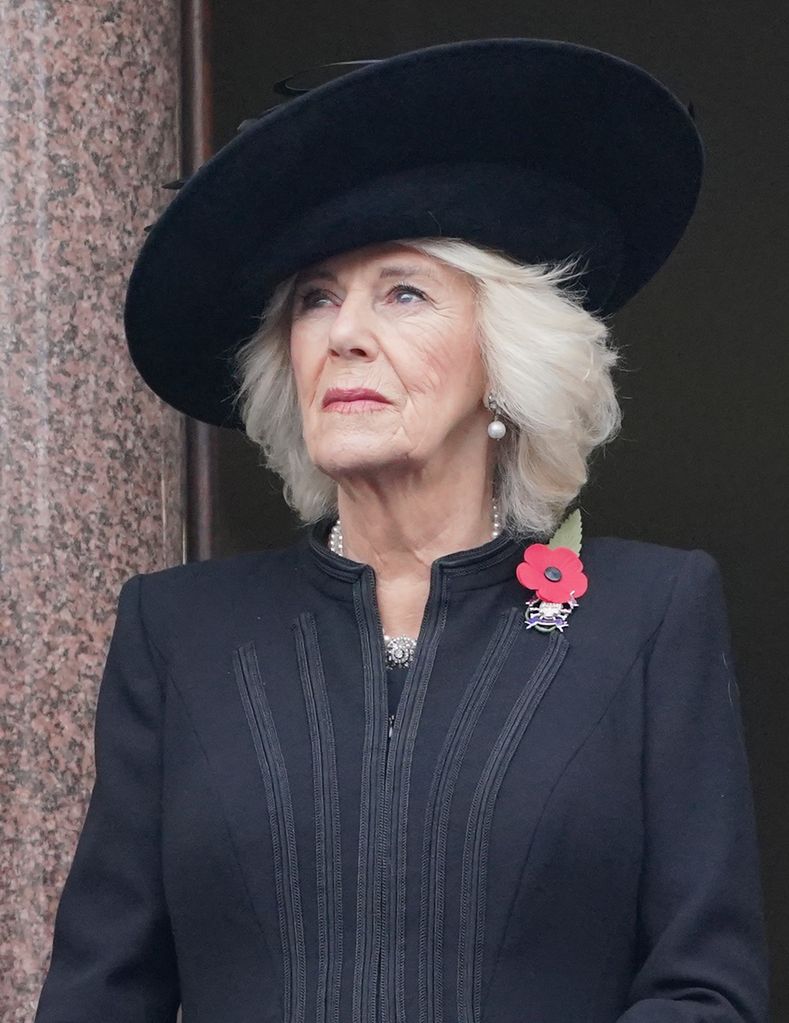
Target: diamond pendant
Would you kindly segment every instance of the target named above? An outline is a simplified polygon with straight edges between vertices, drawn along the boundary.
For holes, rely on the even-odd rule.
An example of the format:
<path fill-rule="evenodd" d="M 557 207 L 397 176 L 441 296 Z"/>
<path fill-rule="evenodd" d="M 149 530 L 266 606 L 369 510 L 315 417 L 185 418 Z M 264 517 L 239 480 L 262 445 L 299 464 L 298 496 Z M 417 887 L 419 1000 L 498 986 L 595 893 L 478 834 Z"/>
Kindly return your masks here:
<path fill-rule="evenodd" d="M 403 636 L 392 637 L 384 636 L 387 658 L 387 664 L 392 667 L 405 667 L 410 664 L 416 645 L 416 639 L 411 637 Z"/>

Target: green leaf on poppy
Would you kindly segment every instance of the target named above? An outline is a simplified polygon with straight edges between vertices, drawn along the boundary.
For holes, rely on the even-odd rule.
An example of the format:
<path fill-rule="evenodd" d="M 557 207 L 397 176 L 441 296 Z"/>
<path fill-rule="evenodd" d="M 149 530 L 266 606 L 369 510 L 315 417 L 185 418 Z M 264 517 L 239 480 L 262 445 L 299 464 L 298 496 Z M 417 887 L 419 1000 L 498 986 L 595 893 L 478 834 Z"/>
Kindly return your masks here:
<path fill-rule="evenodd" d="M 560 547 L 564 547 L 573 551 L 576 555 L 580 554 L 582 539 L 582 523 L 580 510 L 576 509 L 562 521 L 548 542 L 547 547 L 554 549 Z"/>

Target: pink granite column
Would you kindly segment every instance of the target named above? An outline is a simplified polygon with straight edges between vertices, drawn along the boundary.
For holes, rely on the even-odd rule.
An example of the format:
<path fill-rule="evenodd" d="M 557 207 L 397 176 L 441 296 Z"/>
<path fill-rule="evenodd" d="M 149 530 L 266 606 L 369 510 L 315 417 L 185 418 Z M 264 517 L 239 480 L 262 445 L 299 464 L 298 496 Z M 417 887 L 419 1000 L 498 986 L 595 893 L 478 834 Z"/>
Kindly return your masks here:
<path fill-rule="evenodd" d="M 121 324 L 125 283 L 145 228 L 171 195 L 159 186 L 178 176 L 179 10 L 178 0 L 4 0 L 0 6 L 0 608 L 0 803 L 2 807 L 0 872 L 0 1018 L 7 1023 L 31 1021 L 48 958 L 55 907 L 80 830 L 93 777 L 92 732 L 96 697 L 121 583 L 131 575 L 180 562 L 183 548 L 183 418 L 155 398 L 137 377 L 127 355 Z"/>

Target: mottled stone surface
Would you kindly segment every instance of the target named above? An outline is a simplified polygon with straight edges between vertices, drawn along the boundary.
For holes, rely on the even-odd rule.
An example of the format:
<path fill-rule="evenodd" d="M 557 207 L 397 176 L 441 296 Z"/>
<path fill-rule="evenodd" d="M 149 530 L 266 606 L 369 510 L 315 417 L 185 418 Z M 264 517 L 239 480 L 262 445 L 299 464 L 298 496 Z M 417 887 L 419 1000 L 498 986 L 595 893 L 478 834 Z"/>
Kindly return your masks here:
<path fill-rule="evenodd" d="M 0 804 L 2 808 L 0 867 L 0 1018 L 6 1023 L 31 1021 L 49 954 L 54 911 L 79 833 L 93 776 L 93 724 L 96 697 L 121 583 L 132 574 L 180 562 L 182 549 L 183 420 L 148 391 L 129 362 L 122 330 L 122 307 L 126 280 L 145 227 L 170 197 L 159 185 L 178 176 L 179 5 L 175 0 L 103 2 L 72 0 L 4 0 L 0 6 L 0 568 Z"/>

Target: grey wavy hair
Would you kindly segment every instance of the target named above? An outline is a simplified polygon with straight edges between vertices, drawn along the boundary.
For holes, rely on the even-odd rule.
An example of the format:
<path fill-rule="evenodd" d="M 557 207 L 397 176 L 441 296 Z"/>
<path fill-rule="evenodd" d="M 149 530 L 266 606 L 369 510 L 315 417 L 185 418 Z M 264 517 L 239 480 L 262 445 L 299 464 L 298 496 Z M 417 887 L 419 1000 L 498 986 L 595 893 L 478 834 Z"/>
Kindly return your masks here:
<path fill-rule="evenodd" d="M 577 285 L 579 256 L 554 264 L 520 264 L 506 256 L 459 239 L 399 239 L 399 244 L 415 249 L 468 274 L 475 288 L 479 343 L 491 393 L 495 395 L 508 428 L 505 437 L 497 443 L 494 482 L 502 525 L 516 535 L 549 536 L 587 481 L 590 454 L 618 432 L 621 417 L 611 373 L 617 359 L 606 322 L 582 307 L 583 290 Z M 314 465 L 308 455 L 289 352 L 290 323 L 296 273 L 278 284 L 262 314 L 259 327 L 236 353 L 233 369 L 239 387 L 234 400 L 249 438 L 258 445 L 269 467 L 282 478 L 284 498 L 306 524 L 337 513 L 337 483 Z"/>

